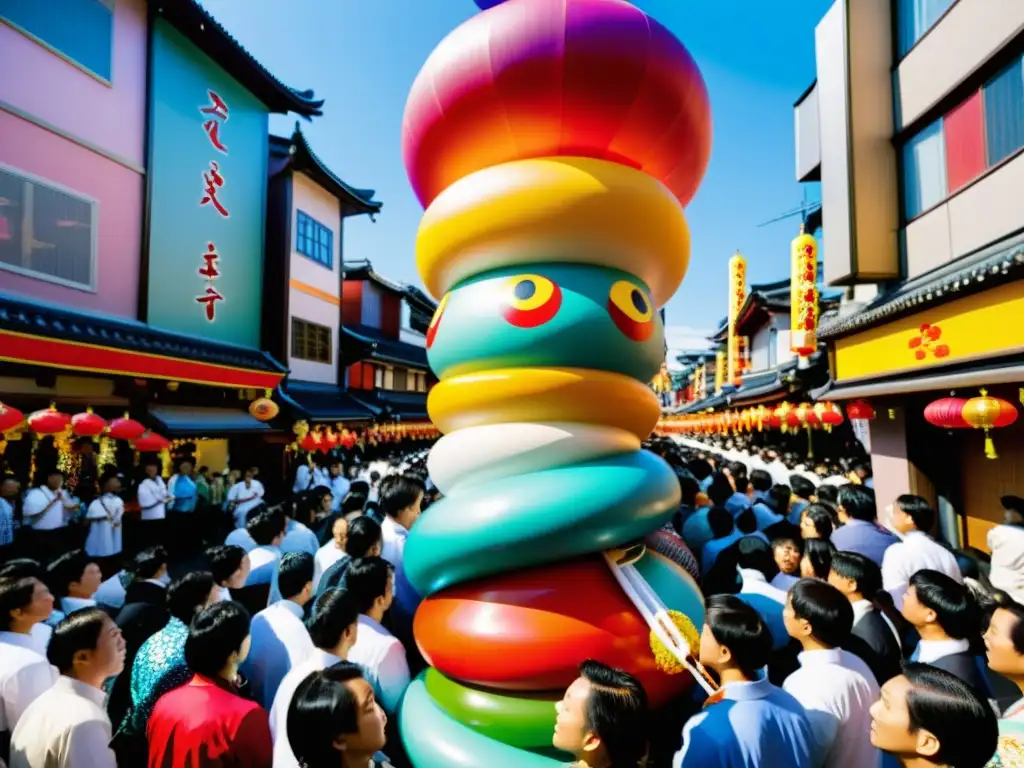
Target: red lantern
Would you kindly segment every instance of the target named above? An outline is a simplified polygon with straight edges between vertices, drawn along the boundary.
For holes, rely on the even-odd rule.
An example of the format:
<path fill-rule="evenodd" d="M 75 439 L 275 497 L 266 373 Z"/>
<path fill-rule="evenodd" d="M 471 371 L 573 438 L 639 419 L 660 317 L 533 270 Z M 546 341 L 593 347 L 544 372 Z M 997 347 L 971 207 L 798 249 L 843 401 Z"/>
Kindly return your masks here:
<path fill-rule="evenodd" d="M 321 442 L 319 434 L 315 432 L 308 432 L 299 442 L 299 446 L 304 450 L 308 452 L 314 452 L 321 449 Z"/>
<path fill-rule="evenodd" d="M 0 402 L 0 434 L 13 429 L 21 424 L 25 419 L 24 414 L 17 409 Z"/>
<path fill-rule="evenodd" d="M 985 434 L 985 453 L 987 458 L 993 459 L 998 458 L 990 433 L 990 429 L 1008 426 L 1014 423 L 1017 419 L 1017 410 L 1013 404 L 999 398 L 989 397 L 986 389 L 980 389 L 980 396 L 966 401 L 962 410 L 962 416 L 967 424 L 977 429 L 983 429 Z"/>
<path fill-rule="evenodd" d="M 270 397 L 270 391 L 267 390 L 266 396 L 257 399 L 250 403 L 249 408 L 250 414 L 259 421 L 264 422 L 272 420 L 279 412 L 279 407 Z"/>
<path fill-rule="evenodd" d="M 107 434 L 110 438 L 115 439 L 132 441 L 138 439 L 144 434 L 146 430 L 143 424 L 130 418 L 127 411 L 123 417 L 117 418 L 110 423 Z"/>
<path fill-rule="evenodd" d="M 971 425 L 963 418 L 963 408 L 967 402 L 964 398 L 952 397 L 947 397 L 931 402 L 924 410 L 924 419 L 934 426 L 946 429 L 967 428 Z"/>
<path fill-rule="evenodd" d="M 798 424 L 810 426 L 815 426 L 820 423 L 820 419 L 813 406 L 808 403 L 801 403 L 796 409 L 794 413 L 797 419 Z"/>
<path fill-rule="evenodd" d="M 171 444 L 169 440 L 158 434 L 149 431 L 144 434 L 133 442 L 133 448 L 140 452 L 159 452 L 170 447 Z"/>
<path fill-rule="evenodd" d="M 828 427 L 833 427 L 842 424 L 844 420 L 841 409 L 833 403 L 821 404 L 820 413 L 821 422 Z"/>
<path fill-rule="evenodd" d="M 873 407 L 866 400 L 856 400 L 847 405 L 846 409 L 847 417 L 852 420 L 872 420 L 876 417 L 876 413 Z"/>
<path fill-rule="evenodd" d="M 57 411 L 55 405 L 51 404 L 51 406 L 47 409 L 34 412 L 28 418 L 29 427 L 38 434 L 43 435 L 59 434 L 65 430 L 71 422 L 70 415 Z"/>
<path fill-rule="evenodd" d="M 100 435 L 107 426 L 106 420 L 94 413 L 91 408 L 87 408 L 86 412 L 74 415 L 71 419 L 72 428 L 75 435 L 85 437 L 92 437 Z"/>

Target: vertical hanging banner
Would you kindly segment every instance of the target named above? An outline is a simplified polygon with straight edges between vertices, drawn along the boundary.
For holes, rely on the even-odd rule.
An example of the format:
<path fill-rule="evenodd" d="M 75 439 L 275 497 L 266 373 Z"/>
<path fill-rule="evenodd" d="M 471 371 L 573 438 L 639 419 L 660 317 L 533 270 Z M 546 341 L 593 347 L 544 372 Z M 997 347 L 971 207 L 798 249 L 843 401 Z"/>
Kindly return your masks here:
<path fill-rule="evenodd" d="M 719 349 L 716 353 L 715 372 L 715 392 L 717 393 L 721 391 L 726 380 L 727 365 L 726 360 L 726 350 Z"/>
<path fill-rule="evenodd" d="M 728 363 L 727 381 L 737 386 L 741 383 L 744 364 L 744 349 L 736 330 L 739 313 L 746 298 L 746 272 L 747 266 L 745 258 L 737 251 L 729 261 L 728 343 Z"/>
<path fill-rule="evenodd" d="M 800 233 L 791 243 L 791 351 L 802 357 L 807 357 L 817 351 L 817 339 L 816 335 L 819 309 L 817 283 L 817 243 L 813 237 L 805 232 L 801 224 Z"/>

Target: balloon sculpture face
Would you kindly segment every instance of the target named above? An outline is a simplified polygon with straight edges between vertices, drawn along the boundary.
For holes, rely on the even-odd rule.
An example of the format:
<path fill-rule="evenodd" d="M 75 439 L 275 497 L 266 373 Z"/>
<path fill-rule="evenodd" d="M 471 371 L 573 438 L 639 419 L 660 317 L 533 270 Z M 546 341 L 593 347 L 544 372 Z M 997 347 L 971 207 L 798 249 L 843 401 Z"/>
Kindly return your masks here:
<path fill-rule="evenodd" d="M 403 743 L 415 768 L 556 768 L 567 758 L 553 755 L 554 705 L 588 657 L 635 674 L 656 707 L 687 691 L 694 680 L 654 642 L 651 628 L 601 552 L 640 541 L 670 520 L 681 498 L 676 475 L 662 459 L 640 449 L 659 418 L 659 399 L 647 385 L 664 360 L 664 331 L 658 310 L 679 287 L 689 259 L 689 234 L 682 208 L 696 192 L 710 154 L 710 116 L 705 85 L 690 55 L 670 32 L 625 0 L 476 0 L 483 10 L 443 40 L 422 69 L 407 102 L 403 135 L 404 158 L 412 185 L 426 209 L 417 240 L 417 263 L 425 285 L 440 302 L 426 334 L 429 360 L 439 379 L 427 398 L 431 420 L 444 434 L 427 460 L 430 476 L 444 497 L 419 518 L 410 532 L 397 578 L 396 609 L 412 614 L 415 640 L 432 667 L 408 688 L 398 716 Z M 649 549 L 631 566 L 673 616 L 694 653 L 704 612 L 700 589 L 682 567 Z"/>

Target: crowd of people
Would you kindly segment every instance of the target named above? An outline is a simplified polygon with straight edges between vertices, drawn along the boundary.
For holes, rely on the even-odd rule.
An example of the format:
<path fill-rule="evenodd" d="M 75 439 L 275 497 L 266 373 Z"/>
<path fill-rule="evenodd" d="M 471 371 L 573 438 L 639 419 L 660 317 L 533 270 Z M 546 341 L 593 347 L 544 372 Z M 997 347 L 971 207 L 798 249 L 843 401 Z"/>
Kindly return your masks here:
<path fill-rule="evenodd" d="M 325 456 L 298 465 L 286 497 L 268 500 L 256 468 L 240 468 L 215 498 L 209 476 L 183 456 L 165 481 L 156 459 L 143 458 L 137 483 L 102 467 L 89 504 L 65 490 L 61 471 L 45 467 L 25 494 L 16 478 L 4 476 L 0 491 L 0 755 L 8 768 L 262 766 L 347 767 L 409 765 L 395 726 L 405 688 L 425 665 L 411 634 L 417 596 L 403 575 L 403 550 L 409 532 L 437 498 L 422 452 L 367 465 Z M 552 747 L 583 768 L 727 766 L 955 766 L 1024 765 L 1024 608 L 1015 601 L 1022 575 L 1012 558 L 1024 548 L 1024 501 L 1005 497 L 1006 521 L 991 533 L 992 560 L 950 549 L 932 536 L 937 513 L 919 496 L 895 498 L 890 529 L 878 523 L 869 463 L 860 460 L 840 482 L 819 473 L 793 471 L 780 483 L 779 457 L 768 452 L 743 457 L 660 442 L 648 444 L 675 468 L 683 501 L 669 524 L 646 538 L 646 545 L 685 567 L 704 590 L 706 608 L 699 646 L 690 650 L 716 691 L 708 697 L 700 686 L 674 705 L 680 722 L 666 729 L 648 709 L 643 685 L 627 673 L 587 659 L 555 708 Z"/>

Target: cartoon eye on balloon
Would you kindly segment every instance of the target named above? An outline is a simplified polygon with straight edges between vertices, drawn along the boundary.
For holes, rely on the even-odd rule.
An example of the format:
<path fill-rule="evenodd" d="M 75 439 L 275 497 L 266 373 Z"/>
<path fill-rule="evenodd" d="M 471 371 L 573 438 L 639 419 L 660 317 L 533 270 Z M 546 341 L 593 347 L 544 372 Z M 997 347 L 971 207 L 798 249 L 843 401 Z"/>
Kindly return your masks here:
<path fill-rule="evenodd" d="M 609 292 L 607 310 L 618 329 L 628 338 L 637 342 L 645 342 L 654 331 L 654 310 L 647 295 L 639 286 L 628 280 L 620 280 L 613 284 Z"/>
<path fill-rule="evenodd" d="M 557 313 L 561 305 L 562 295 L 560 287 L 549 279 L 539 275 L 528 274 L 515 276 L 505 281 L 503 287 L 502 314 L 506 321 L 515 326 L 522 328 L 534 328 L 549 322 Z"/>
<path fill-rule="evenodd" d="M 433 343 L 444 311 L 450 297 L 450 293 L 446 293 L 443 297 L 437 307 L 430 323 L 427 329 L 426 336 L 426 348 L 430 349 Z"/>

